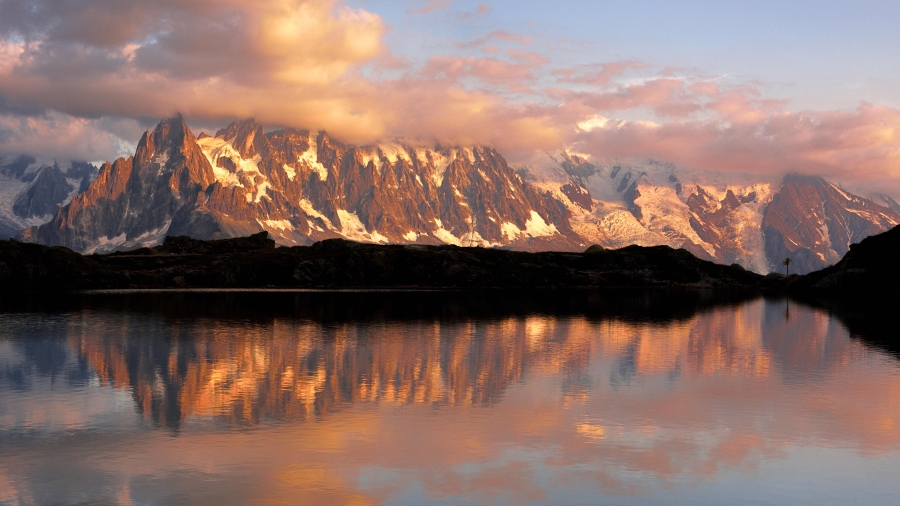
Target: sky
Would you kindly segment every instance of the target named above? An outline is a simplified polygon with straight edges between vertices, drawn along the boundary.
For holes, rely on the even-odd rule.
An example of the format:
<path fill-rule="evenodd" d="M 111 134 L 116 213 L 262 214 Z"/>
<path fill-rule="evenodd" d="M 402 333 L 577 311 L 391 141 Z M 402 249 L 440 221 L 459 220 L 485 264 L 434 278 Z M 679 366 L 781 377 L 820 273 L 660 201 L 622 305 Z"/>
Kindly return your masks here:
<path fill-rule="evenodd" d="M 0 0 L 0 154 L 27 154 L 103 161 L 130 153 L 142 132 L 163 118 L 181 111 L 194 129 L 214 129 L 234 119 L 253 117 L 270 127 L 323 129 L 344 142 L 363 143 L 399 138 L 424 143 L 493 145 L 514 164 L 533 153 L 566 150 L 601 160 L 657 159 L 688 167 L 776 175 L 794 172 L 822 175 L 855 188 L 884 191 L 900 198 L 900 85 L 900 3 L 893 1 L 571 1 L 567 2 L 427 0 L 99 0 Z"/>

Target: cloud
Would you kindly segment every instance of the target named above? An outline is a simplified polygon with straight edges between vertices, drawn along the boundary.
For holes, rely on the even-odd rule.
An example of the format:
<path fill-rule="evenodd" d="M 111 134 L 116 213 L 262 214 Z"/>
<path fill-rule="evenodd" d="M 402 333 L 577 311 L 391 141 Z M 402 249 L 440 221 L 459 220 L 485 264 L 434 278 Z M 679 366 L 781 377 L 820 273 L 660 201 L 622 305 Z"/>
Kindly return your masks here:
<path fill-rule="evenodd" d="M 694 69 L 662 67 L 631 59 L 594 64 L 557 66 L 551 43 L 542 50 L 531 37 L 498 29 L 467 41 L 455 43 L 416 62 L 392 54 L 383 41 L 387 28 L 378 14 L 349 7 L 338 0 L 163 0 L 152 2 L 101 0 L 87 3 L 75 0 L 3 0 L 4 15 L 0 21 L 0 151 L 48 150 L 60 154 L 68 150 L 80 157 L 113 158 L 131 129 L 103 141 L 102 118 L 123 118 L 134 123 L 182 112 L 192 121 L 213 124 L 252 116 L 269 125 L 326 130 L 343 141 L 361 143 L 398 136 L 425 142 L 490 144 L 512 159 L 527 151 L 572 148 L 599 158 L 657 158 L 700 168 L 760 172 L 770 174 L 799 171 L 864 182 L 889 178 L 887 185 L 900 191 L 900 110 L 867 104 L 845 111 L 789 111 L 787 102 L 765 96 L 759 84 L 706 75 Z M 448 7 L 450 2 L 430 1 L 419 10 L 431 12 Z M 592 129 L 577 128 L 601 116 Z M 490 12 L 485 2 L 473 12 Z"/>
<path fill-rule="evenodd" d="M 438 56 L 430 59 L 423 71 L 424 76 L 435 78 L 449 78 L 455 80 L 469 76 L 478 78 L 487 83 L 495 84 L 504 83 L 524 83 L 534 79 L 535 63 L 511 63 L 493 58 L 469 58 Z"/>
<path fill-rule="evenodd" d="M 436 11 L 443 10 L 452 4 L 452 0 L 427 0 L 424 5 L 418 8 L 410 7 L 407 11 L 408 14 L 417 14 L 426 15 Z"/>
<path fill-rule="evenodd" d="M 530 44 L 534 41 L 531 38 L 513 34 L 505 30 L 494 30 L 482 36 L 470 41 L 462 43 L 458 43 L 457 46 L 461 48 L 467 48 L 478 47 L 490 42 L 497 41 L 506 42 L 524 45 Z"/>
<path fill-rule="evenodd" d="M 726 98 L 713 102 L 712 108 L 732 108 L 723 117 L 712 120 L 673 121 L 660 124 L 644 122 L 612 121 L 595 121 L 590 128 L 577 134 L 575 144 L 578 150 L 601 157 L 626 157 L 651 156 L 666 160 L 674 160 L 686 165 L 730 171 L 752 172 L 779 175 L 788 172 L 802 172 L 864 183 L 885 182 L 894 192 L 900 188 L 896 182 L 900 177 L 900 110 L 863 103 L 853 111 L 808 111 L 795 113 L 778 110 L 772 112 L 743 105 L 743 100 L 736 100 L 737 104 L 728 103 L 734 98 Z"/>
<path fill-rule="evenodd" d="M 49 14 L 54 9 L 40 1 L 19 21 L 27 29 L 5 28 L 5 36 L 16 35 L 24 41 L 18 45 L 7 42 L 4 54 L 19 52 L 19 61 L 14 77 L 37 79 L 88 79 L 98 74 L 126 74 L 183 80 L 222 79 L 244 84 L 263 84 L 271 81 L 298 84 L 327 83 L 345 73 L 348 67 L 367 61 L 382 51 L 381 38 L 385 30 L 378 16 L 364 11 L 337 6 L 334 1 L 292 0 L 267 0 L 256 2 L 193 0 L 181 2 L 123 2 L 119 0 L 102 0 L 72 12 L 72 19 Z M 126 4 L 122 19 L 110 19 L 109 11 Z M 93 34 L 107 31 L 107 21 L 116 27 L 112 34 L 100 37 Z M 47 20 L 31 19 L 34 12 L 49 15 Z"/>
<path fill-rule="evenodd" d="M 469 21 L 476 18 L 486 15 L 492 12 L 492 8 L 488 2 L 482 2 L 474 10 L 469 12 L 461 13 L 457 16 L 457 19 L 463 21 Z"/>
<path fill-rule="evenodd" d="M 606 63 L 595 65 L 585 65 L 560 69 L 553 72 L 559 83 L 569 83 L 590 84 L 600 86 L 606 86 L 613 80 L 611 79 L 618 77 L 631 70 L 643 70 L 649 68 L 649 64 L 638 61 L 631 60 Z"/>
<path fill-rule="evenodd" d="M 525 51 L 518 49 L 508 49 L 506 53 L 509 58 L 519 61 L 528 62 L 532 64 L 541 65 L 549 63 L 550 60 L 544 55 L 538 53 Z"/>
<path fill-rule="evenodd" d="M 25 154 L 63 160 L 104 161 L 117 156 L 126 156 L 134 150 L 133 139 L 137 139 L 143 130 L 136 121 L 124 119 L 92 119 L 76 118 L 56 112 L 50 111 L 40 115 L 28 116 L 0 114 L 0 153 Z M 124 134 L 129 140 L 118 137 Z"/>
<path fill-rule="evenodd" d="M 682 80 L 662 77 L 650 80 L 639 84 L 620 87 L 611 91 L 597 92 L 578 92 L 565 89 L 554 90 L 554 94 L 568 103 L 578 103 L 597 111 L 624 111 L 643 108 L 651 110 L 659 116 L 683 117 L 699 111 L 703 108 L 702 101 L 703 96 L 688 89 L 686 81 Z"/>
<path fill-rule="evenodd" d="M 144 2 L 103 0 L 79 7 L 80 2 L 64 2 L 55 9 L 57 2 L 24 2 L 12 0 L 4 3 L 4 11 L 10 13 L 0 25 L 0 96 L 4 96 L 4 110 L 12 104 L 34 104 L 76 117 L 95 118 L 106 116 L 161 117 L 180 111 L 202 118 L 227 118 L 253 115 L 297 127 L 299 118 L 313 113 L 308 119 L 341 130 L 334 117 L 360 126 L 357 103 L 367 85 L 348 71 L 353 67 L 374 61 L 398 63 L 385 51 L 381 39 L 386 29 L 377 15 L 329 1 L 307 0 Z M 100 37 L 95 32 L 104 32 L 109 17 L 100 11 L 123 14 L 113 33 Z M 295 116 L 291 119 L 278 110 L 284 108 Z"/>

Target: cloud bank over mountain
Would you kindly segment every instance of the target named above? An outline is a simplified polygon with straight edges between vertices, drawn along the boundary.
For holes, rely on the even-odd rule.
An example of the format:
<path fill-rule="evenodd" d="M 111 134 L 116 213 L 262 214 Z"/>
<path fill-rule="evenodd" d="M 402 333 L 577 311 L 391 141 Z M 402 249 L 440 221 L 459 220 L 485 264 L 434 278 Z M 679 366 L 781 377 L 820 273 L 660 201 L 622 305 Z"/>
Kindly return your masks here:
<path fill-rule="evenodd" d="M 328 130 L 334 137 L 356 144 L 397 137 L 421 141 L 494 146 L 514 162 L 527 159 L 529 152 L 567 149 L 603 159 L 655 158 L 707 169 L 775 174 L 794 172 L 816 174 L 864 186 L 878 185 L 900 194 L 900 109 L 864 102 L 849 110 L 791 110 L 789 102 L 768 95 L 766 84 L 631 59 L 594 62 L 586 50 L 583 63 L 571 65 L 559 45 L 529 34 L 486 28 L 480 36 L 435 46 L 420 61 L 402 57 L 393 45 L 403 38 L 380 14 L 336 0 L 202 0 L 141 2 L 133 0 L 61 1 L 0 0 L 0 151 L 100 160 L 127 152 L 149 120 L 181 112 L 193 120 L 215 122 L 252 116 L 267 125 Z M 409 2 L 407 17 L 447 15 L 450 23 L 464 24 L 498 10 L 485 3 L 451 16 L 452 2 Z"/>

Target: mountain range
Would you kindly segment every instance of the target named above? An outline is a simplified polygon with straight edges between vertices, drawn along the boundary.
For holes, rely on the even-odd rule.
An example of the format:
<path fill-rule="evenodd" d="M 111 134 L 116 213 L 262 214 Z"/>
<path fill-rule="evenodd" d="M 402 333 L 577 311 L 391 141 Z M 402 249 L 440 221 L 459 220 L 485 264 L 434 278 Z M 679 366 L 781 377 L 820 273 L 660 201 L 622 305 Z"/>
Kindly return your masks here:
<path fill-rule="evenodd" d="M 237 121 L 212 135 L 194 135 L 180 116 L 164 120 L 142 137 L 133 156 L 106 163 L 98 170 L 85 163 L 44 164 L 27 157 L 0 160 L 0 176 L 9 180 L 0 196 L 0 230 L 25 242 L 64 246 L 86 254 L 155 246 L 167 236 L 187 236 L 204 240 L 246 236 L 266 230 L 279 245 L 308 245 L 328 238 L 343 238 L 361 242 L 496 247 L 530 251 L 582 251 L 593 243 L 610 249 L 630 245 L 665 245 L 684 249 L 701 258 L 765 273 L 779 269 L 784 258 L 791 257 L 791 272 L 806 273 L 838 262 L 852 244 L 900 224 L 900 205 L 887 195 L 857 196 L 820 177 L 795 175 L 768 179 L 755 175 L 698 171 L 654 161 L 642 164 L 598 163 L 576 153 L 543 154 L 523 166 L 511 167 L 500 153 L 487 146 L 424 146 L 401 142 L 362 146 L 343 143 L 322 132 L 282 129 L 268 132 L 254 120 Z"/>

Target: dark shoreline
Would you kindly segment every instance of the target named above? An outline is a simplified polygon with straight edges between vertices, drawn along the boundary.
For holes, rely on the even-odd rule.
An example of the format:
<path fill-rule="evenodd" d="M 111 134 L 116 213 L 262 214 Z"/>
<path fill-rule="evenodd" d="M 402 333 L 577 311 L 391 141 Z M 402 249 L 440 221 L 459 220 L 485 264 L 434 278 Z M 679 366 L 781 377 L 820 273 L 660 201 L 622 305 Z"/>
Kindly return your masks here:
<path fill-rule="evenodd" d="M 699 259 L 686 251 L 665 246 L 647 247 L 631 246 L 616 250 L 593 247 L 582 253 L 552 252 L 535 253 L 486 248 L 465 248 L 453 246 L 389 245 L 362 244 L 338 239 L 325 240 L 306 247 L 277 248 L 264 232 L 250 237 L 212 241 L 193 240 L 186 237 L 170 237 L 159 247 L 101 255 L 81 255 L 65 248 L 0 240 L 0 292 L 46 292 L 141 288 L 151 289 L 176 288 L 447 289 L 483 289 L 716 288 L 755 292 L 777 292 L 783 288 L 785 278 L 775 275 L 761 276 L 736 265 L 726 266 Z"/>
<path fill-rule="evenodd" d="M 65 248 L 0 240 L 0 306 L 17 306 L 15 300 L 98 297 L 123 298 L 185 297 L 187 293 L 254 293 L 277 293 L 334 300 L 345 294 L 367 294 L 384 315 L 393 313 L 377 301 L 379 293 L 404 294 L 422 315 L 443 309 L 426 307 L 449 304 L 453 315 L 482 314 L 475 304 L 493 305 L 499 299 L 502 313 L 517 314 L 532 312 L 603 314 L 620 302 L 639 305 L 642 318 L 654 311 L 671 314 L 667 306 L 686 314 L 710 305 L 739 303 L 760 296 L 782 298 L 825 310 L 845 323 L 853 335 L 900 354 L 893 315 L 900 300 L 900 265 L 893 260 L 900 252 L 900 227 L 852 245 L 849 253 L 836 265 L 803 276 L 759 275 L 736 265 L 726 266 L 702 260 L 688 252 L 664 246 L 650 247 L 631 246 L 612 251 L 595 246 L 581 253 L 551 252 L 533 253 L 500 249 L 412 245 L 375 245 L 332 239 L 301 247 L 278 247 L 264 232 L 250 237 L 209 241 L 169 236 L 161 246 L 101 255 L 82 255 Z"/>

